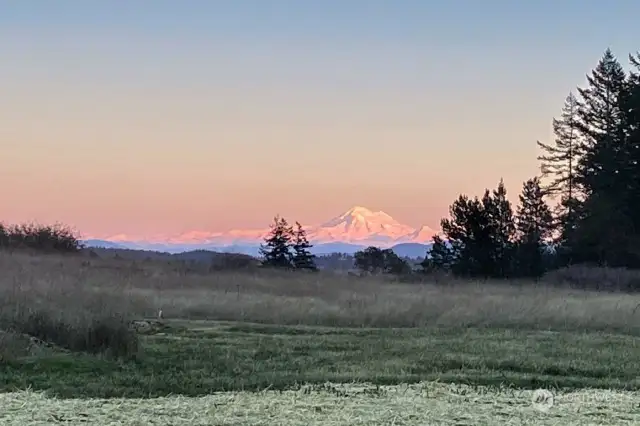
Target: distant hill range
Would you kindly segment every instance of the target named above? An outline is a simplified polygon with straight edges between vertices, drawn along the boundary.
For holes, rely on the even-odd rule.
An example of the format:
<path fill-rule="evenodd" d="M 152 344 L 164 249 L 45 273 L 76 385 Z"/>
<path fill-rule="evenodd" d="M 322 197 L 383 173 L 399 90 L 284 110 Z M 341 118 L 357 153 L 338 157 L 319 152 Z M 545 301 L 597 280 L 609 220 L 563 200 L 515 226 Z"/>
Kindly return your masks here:
<path fill-rule="evenodd" d="M 120 248 L 107 248 L 91 247 L 84 250 L 88 256 L 106 259 L 117 259 L 138 262 L 159 261 L 168 263 L 175 271 L 180 270 L 192 272 L 201 272 L 208 273 L 214 270 L 224 271 L 255 270 L 260 264 L 260 260 L 253 256 L 237 253 L 224 253 L 206 250 L 198 250 L 176 253 Z M 332 253 L 316 256 L 316 264 L 319 269 L 340 272 L 356 271 L 353 254 Z M 416 268 L 421 261 L 420 257 L 413 259 L 405 259 Z"/>
<path fill-rule="evenodd" d="M 416 258 L 424 258 L 431 245 L 431 239 L 438 233 L 425 225 L 417 229 L 400 223 L 384 212 L 374 212 L 366 208 L 357 206 L 334 218 L 318 226 L 304 226 L 309 239 L 314 246 L 312 252 L 317 255 L 325 255 L 335 253 L 351 254 L 370 246 L 390 248 L 401 257 Z M 258 256 L 260 245 L 269 232 L 267 228 L 256 230 L 235 230 L 224 232 L 193 231 L 170 237 L 160 236 L 148 239 L 133 236 L 119 235 L 103 238 L 90 238 L 83 241 L 89 247 L 115 249 L 125 249 L 144 250 L 169 253 L 181 253 L 202 250 L 227 253 L 237 253 Z"/>

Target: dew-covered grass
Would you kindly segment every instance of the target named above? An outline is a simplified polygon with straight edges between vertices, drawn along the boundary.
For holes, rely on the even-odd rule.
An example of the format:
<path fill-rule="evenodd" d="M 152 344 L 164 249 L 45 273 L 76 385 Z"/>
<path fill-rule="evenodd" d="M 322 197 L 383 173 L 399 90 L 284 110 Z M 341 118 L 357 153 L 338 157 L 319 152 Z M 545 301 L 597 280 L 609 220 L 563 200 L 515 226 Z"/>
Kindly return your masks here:
<path fill-rule="evenodd" d="M 56 399 L 31 391 L 0 394 L 0 423 L 9 426 L 66 424 L 71 425 L 97 424 L 102 425 L 135 426 L 274 425 L 306 426 L 381 425 L 536 425 L 628 425 L 640 423 L 640 394 L 636 392 L 610 391 L 589 389 L 555 394 L 553 400 L 535 404 L 532 391 L 452 385 L 433 382 L 424 382 L 412 385 L 381 386 L 367 385 L 338 385 L 306 386 L 296 391 L 228 392 L 198 397 L 173 396 L 145 399 Z"/>

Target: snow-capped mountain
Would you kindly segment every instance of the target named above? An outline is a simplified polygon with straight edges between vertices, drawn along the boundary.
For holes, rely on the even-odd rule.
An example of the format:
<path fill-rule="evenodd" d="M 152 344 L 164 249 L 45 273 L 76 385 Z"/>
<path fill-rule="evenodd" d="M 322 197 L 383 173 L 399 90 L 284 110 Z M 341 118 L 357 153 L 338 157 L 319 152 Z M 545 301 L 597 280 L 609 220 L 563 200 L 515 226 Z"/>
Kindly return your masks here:
<path fill-rule="evenodd" d="M 428 243 L 437 232 L 425 225 L 417 229 L 397 221 L 385 212 L 379 211 L 375 212 L 360 206 L 356 206 L 324 223 L 305 227 L 308 238 L 316 247 L 318 252 L 324 246 L 328 250 L 349 252 L 368 246 L 389 247 L 402 243 Z M 226 232 L 192 231 L 172 236 L 158 236 L 143 238 L 124 235 L 117 235 L 110 237 L 92 237 L 93 240 L 115 243 L 130 248 L 167 251 L 172 252 L 199 249 L 205 249 L 225 251 L 239 251 L 253 254 L 270 231 L 269 227 L 264 229 L 234 230 Z"/>
<path fill-rule="evenodd" d="M 309 227 L 307 231 L 309 239 L 316 242 L 333 242 L 337 241 L 355 243 L 372 243 L 385 245 L 405 238 L 415 232 L 414 228 L 400 223 L 382 211 L 375 212 L 363 207 L 357 206 L 319 226 Z"/>

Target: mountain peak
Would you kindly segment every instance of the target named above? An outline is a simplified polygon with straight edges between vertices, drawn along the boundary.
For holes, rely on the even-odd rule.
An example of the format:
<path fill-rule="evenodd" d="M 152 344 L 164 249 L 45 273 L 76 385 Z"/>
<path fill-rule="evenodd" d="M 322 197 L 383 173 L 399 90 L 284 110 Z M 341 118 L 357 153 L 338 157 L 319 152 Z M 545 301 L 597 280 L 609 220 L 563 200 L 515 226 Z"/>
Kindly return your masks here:
<path fill-rule="evenodd" d="M 338 216 L 322 224 L 321 227 L 334 227 L 341 224 L 345 225 L 360 224 L 363 226 L 367 227 L 367 224 L 374 223 L 385 223 L 389 225 L 394 225 L 398 223 L 390 216 L 382 211 L 374 212 L 367 208 L 360 206 L 355 206 Z"/>
<path fill-rule="evenodd" d="M 364 215 L 370 215 L 375 214 L 371 210 L 365 207 L 359 206 L 355 206 L 345 212 L 344 215 L 353 215 L 357 214 Z"/>
<path fill-rule="evenodd" d="M 338 217 L 342 218 L 351 217 L 372 218 L 376 217 L 380 218 L 384 218 L 388 220 L 394 220 L 391 216 L 386 213 L 382 211 L 377 211 L 375 212 L 365 207 L 359 206 L 354 206 Z"/>
<path fill-rule="evenodd" d="M 358 242 L 367 242 L 367 244 L 383 244 L 390 243 L 416 230 L 406 225 L 400 223 L 386 213 L 381 211 L 374 212 L 367 208 L 360 206 L 355 206 L 344 213 L 317 227 L 312 227 L 309 231 L 309 238 L 315 241 L 335 241 Z"/>

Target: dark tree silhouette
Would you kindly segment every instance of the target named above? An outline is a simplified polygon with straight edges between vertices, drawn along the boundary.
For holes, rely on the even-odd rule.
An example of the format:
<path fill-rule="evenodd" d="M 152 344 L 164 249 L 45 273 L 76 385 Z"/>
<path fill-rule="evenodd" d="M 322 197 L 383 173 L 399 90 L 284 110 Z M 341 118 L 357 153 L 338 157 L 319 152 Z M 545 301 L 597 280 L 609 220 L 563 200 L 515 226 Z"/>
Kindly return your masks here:
<path fill-rule="evenodd" d="M 551 178 L 550 182 L 544 186 L 545 194 L 554 197 L 560 195 L 560 202 L 557 208 L 555 217 L 557 230 L 557 241 L 561 247 L 568 248 L 571 238 L 570 234 L 575 230 L 581 205 L 581 190 L 576 184 L 576 168 L 581 157 L 580 144 L 580 132 L 578 128 L 579 117 L 578 112 L 580 105 L 578 100 L 573 93 L 570 93 L 565 100 L 561 115 L 559 119 L 554 118 L 552 124 L 555 137 L 554 145 L 544 144 L 538 141 L 538 145 L 545 153 L 537 158 L 541 163 L 541 170 L 542 178 Z"/>
<path fill-rule="evenodd" d="M 315 256 L 309 251 L 312 247 L 307 238 L 306 233 L 299 222 L 296 222 L 296 229 L 294 238 L 293 249 L 294 251 L 293 264 L 296 269 L 316 271 L 317 267 L 315 261 Z"/>
<path fill-rule="evenodd" d="M 516 216 L 517 242 L 517 253 L 516 266 L 518 275 L 532 277 L 539 277 L 546 271 L 545 261 L 547 248 L 553 229 L 553 217 L 550 209 L 544 200 L 544 194 L 538 178 L 532 178 L 524 183 Z"/>
<path fill-rule="evenodd" d="M 515 228 L 511 205 L 506 196 L 506 190 L 501 179 L 497 189 L 493 191 L 486 190 L 481 200 L 477 198 L 471 199 L 462 194 L 450 207 L 450 218 L 441 220 L 441 225 L 444 235 L 451 245 L 452 271 L 458 275 L 490 278 L 507 277 L 510 273 L 513 255 L 513 243 Z"/>
<path fill-rule="evenodd" d="M 497 187 L 493 192 L 491 197 L 484 197 L 483 202 L 484 210 L 488 217 L 490 227 L 492 236 L 492 243 L 493 265 L 494 271 L 492 275 L 498 277 L 508 277 L 511 269 L 514 245 L 515 227 L 513 212 L 511 204 L 507 198 L 507 193 L 502 178 Z"/>
<path fill-rule="evenodd" d="M 577 182 L 583 186 L 587 196 L 597 193 L 609 192 L 618 180 L 626 176 L 620 171 L 619 163 L 625 142 L 624 115 L 621 106 L 621 100 L 625 99 L 626 79 L 624 70 L 609 48 L 608 48 L 594 70 L 587 77 L 588 87 L 577 89 L 582 98 L 579 106 L 577 126 L 581 133 L 581 149 L 584 153 L 579 162 L 577 170 Z"/>
<path fill-rule="evenodd" d="M 260 252 L 263 257 L 262 266 L 288 269 L 293 268 L 293 256 L 290 249 L 293 235 L 293 229 L 283 217 L 275 216 L 269 235 L 266 237 L 263 245 L 261 245 Z"/>
<path fill-rule="evenodd" d="M 386 249 L 382 250 L 384 257 L 384 272 L 388 274 L 398 275 L 402 275 L 407 274 L 412 272 L 412 268 L 407 261 L 399 257 L 392 249 Z"/>
<path fill-rule="evenodd" d="M 551 180 L 544 188 L 548 195 L 560 195 L 564 198 L 571 199 L 576 196 L 575 179 L 575 171 L 579 155 L 579 144 L 578 115 L 579 103 L 574 94 L 570 93 L 565 100 L 560 119 L 553 118 L 552 125 L 555 136 L 554 145 L 548 145 L 538 141 L 538 145 L 545 153 L 537 158 L 541 163 L 540 169 L 543 179 L 550 176 Z"/>
<path fill-rule="evenodd" d="M 449 271 L 451 268 L 454 261 L 452 250 L 447 245 L 439 235 L 434 235 L 431 248 L 429 249 L 424 261 L 420 264 L 425 272 L 436 271 Z"/>
<path fill-rule="evenodd" d="M 603 57 L 588 77 L 588 87 L 579 90 L 582 99 L 578 114 L 580 119 L 578 127 L 582 135 L 582 149 L 584 153 L 577 168 L 576 181 L 583 187 L 586 197 L 574 235 L 574 241 L 570 242 L 573 261 L 613 266 L 638 266 L 640 259 L 637 252 L 638 231 L 634 225 L 634 218 L 638 214 L 632 208 L 640 197 L 633 184 L 639 166 L 630 158 L 629 137 L 634 125 L 630 112 L 633 81 L 626 78 L 624 70 L 611 51 L 607 49 Z"/>
<path fill-rule="evenodd" d="M 377 247 L 371 246 L 354 254 L 354 266 L 361 271 L 374 274 L 381 273 L 394 274 L 398 275 L 410 272 L 411 268 L 407 262 L 401 258 L 394 252 L 390 249 L 381 249 Z"/>
<path fill-rule="evenodd" d="M 375 274 L 376 273 L 380 273 L 384 271 L 385 263 L 385 257 L 384 252 L 380 248 L 371 246 L 354 254 L 354 266 L 361 271 Z"/>

